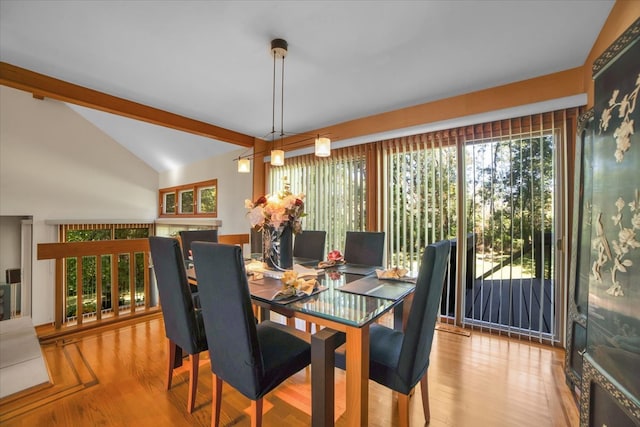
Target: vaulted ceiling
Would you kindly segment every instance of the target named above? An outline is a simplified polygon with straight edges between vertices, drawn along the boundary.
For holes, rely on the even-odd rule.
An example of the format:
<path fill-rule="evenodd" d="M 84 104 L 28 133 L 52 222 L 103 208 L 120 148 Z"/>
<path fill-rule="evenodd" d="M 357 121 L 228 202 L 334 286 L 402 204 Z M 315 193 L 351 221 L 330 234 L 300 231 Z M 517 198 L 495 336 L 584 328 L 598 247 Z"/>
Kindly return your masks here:
<path fill-rule="evenodd" d="M 534 0 L 466 1 L 124 1 L 0 0 L 0 61 L 75 84 L 254 137 L 263 137 L 271 130 L 273 61 L 270 52 L 270 40 L 283 37 L 290 44 L 285 66 L 283 122 L 285 132 L 305 132 L 354 119 L 582 66 L 612 7 L 613 1 Z M 241 147 L 235 145 L 78 106 L 71 107 L 159 172 Z"/>

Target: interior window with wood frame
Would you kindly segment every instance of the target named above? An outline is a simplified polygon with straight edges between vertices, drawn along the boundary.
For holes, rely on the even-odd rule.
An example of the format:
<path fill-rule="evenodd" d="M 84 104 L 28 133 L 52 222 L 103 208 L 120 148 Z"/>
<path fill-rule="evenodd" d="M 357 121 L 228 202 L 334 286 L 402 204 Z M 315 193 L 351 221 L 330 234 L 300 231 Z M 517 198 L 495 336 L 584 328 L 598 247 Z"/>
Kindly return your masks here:
<path fill-rule="evenodd" d="M 164 218 L 189 217 L 198 217 L 217 218 L 217 179 L 187 184 L 179 186 L 159 189 L 159 217 Z"/>

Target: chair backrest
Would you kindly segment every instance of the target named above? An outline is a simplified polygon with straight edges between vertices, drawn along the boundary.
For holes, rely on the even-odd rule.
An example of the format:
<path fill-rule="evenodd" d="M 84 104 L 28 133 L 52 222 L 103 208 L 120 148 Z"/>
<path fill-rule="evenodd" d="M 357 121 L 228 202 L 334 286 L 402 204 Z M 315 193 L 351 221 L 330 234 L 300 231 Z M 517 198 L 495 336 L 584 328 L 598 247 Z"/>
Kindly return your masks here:
<path fill-rule="evenodd" d="M 365 232 L 347 231 L 346 236 L 344 252 L 344 259 L 347 263 L 376 266 L 382 266 L 384 254 L 385 232 Z"/>
<path fill-rule="evenodd" d="M 257 253 L 262 254 L 263 252 L 263 240 L 262 231 L 258 231 L 252 228 L 250 234 L 250 240 L 251 252 L 252 254 Z"/>
<path fill-rule="evenodd" d="M 184 259 L 188 259 L 189 255 L 189 250 L 191 250 L 191 246 L 192 242 L 197 241 L 214 242 L 218 242 L 218 231 L 214 229 L 212 230 L 202 230 L 180 231 L 179 233 L 182 245 L 183 257 Z"/>
<path fill-rule="evenodd" d="M 294 257 L 298 257 L 319 260 L 323 260 L 324 258 L 326 235 L 326 231 L 305 230 L 300 233 L 295 235 L 293 254 Z"/>
<path fill-rule="evenodd" d="M 149 240 L 150 249 L 164 320 L 166 336 L 189 354 L 199 352 L 201 347 L 198 343 L 203 340 L 204 334 L 198 322 L 192 297 L 186 273 L 180 245 L 177 239 L 164 237 L 152 236 Z"/>
<path fill-rule="evenodd" d="M 202 242 L 195 242 L 192 247 L 205 328 L 209 348 L 212 371 L 224 381 L 231 385 L 246 396 L 255 396 L 260 388 L 260 382 L 264 372 L 262 358 L 257 336 L 256 324 L 251 305 L 250 295 L 241 248 L 237 246 Z"/>
<path fill-rule="evenodd" d="M 423 254 L 416 283 L 416 287 L 411 308 L 404 333 L 404 337 L 399 357 L 398 370 L 398 375 L 404 379 L 408 384 L 415 385 L 422 377 L 428 367 L 430 354 L 437 316 L 440 305 L 440 300 L 449 260 L 450 252 L 450 240 L 444 240 L 427 246 Z"/>

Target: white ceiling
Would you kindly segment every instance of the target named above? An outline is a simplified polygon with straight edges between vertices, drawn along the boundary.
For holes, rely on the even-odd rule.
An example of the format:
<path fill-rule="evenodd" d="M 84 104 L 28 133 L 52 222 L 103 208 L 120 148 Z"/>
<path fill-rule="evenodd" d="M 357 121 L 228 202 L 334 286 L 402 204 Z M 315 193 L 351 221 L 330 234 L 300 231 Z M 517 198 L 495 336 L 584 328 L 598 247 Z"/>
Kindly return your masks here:
<path fill-rule="evenodd" d="M 0 0 L 0 60 L 11 64 L 100 91 L 260 138 L 272 129 L 272 64 L 270 40 L 283 37 L 290 45 L 285 63 L 284 131 L 302 132 L 370 115 L 582 66 L 612 7 L 613 0 L 587 1 L 564 0 L 436 1 L 120 1 Z M 80 107 L 72 107 L 159 172 L 239 147 Z"/>

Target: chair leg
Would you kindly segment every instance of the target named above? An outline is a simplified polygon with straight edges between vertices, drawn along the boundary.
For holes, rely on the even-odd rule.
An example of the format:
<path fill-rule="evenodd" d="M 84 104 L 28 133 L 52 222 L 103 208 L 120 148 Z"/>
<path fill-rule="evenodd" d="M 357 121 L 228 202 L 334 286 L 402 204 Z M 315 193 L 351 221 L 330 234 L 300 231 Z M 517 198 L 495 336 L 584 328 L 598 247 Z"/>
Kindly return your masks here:
<path fill-rule="evenodd" d="M 192 413 L 195 403 L 197 387 L 198 378 L 199 362 L 199 354 L 189 355 L 190 360 L 189 383 L 189 388 L 187 405 L 187 409 L 188 413 Z"/>
<path fill-rule="evenodd" d="M 425 418 L 425 422 L 428 424 L 430 421 L 430 408 L 429 404 L 428 383 L 428 372 L 426 372 L 420 382 L 421 386 L 422 401 L 423 405 L 423 410 Z"/>
<path fill-rule="evenodd" d="M 173 371 L 174 367 L 176 351 L 177 346 L 174 342 L 167 338 L 168 347 L 167 354 L 168 352 L 167 363 L 167 369 L 165 381 L 166 389 L 167 390 L 171 389 Z"/>
<path fill-rule="evenodd" d="M 409 427 L 409 406 L 410 396 L 402 393 L 398 393 L 398 405 L 399 427 Z"/>
<path fill-rule="evenodd" d="M 251 427 L 262 427 L 263 403 L 263 399 L 261 398 L 251 402 Z"/>
<path fill-rule="evenodd" d="M 305 327 L 307 333 L 311 333 L 312 332 L 312 328 L 313 324 L 312 323 L 307 321 Z"/>
<path fill-rule="evenodd" d="M 212 410 L 211 427 L 218 427 L 220 422 L 221 406 L 222 389 L 223 381 L 216 375 L 212 373 Z"/>

